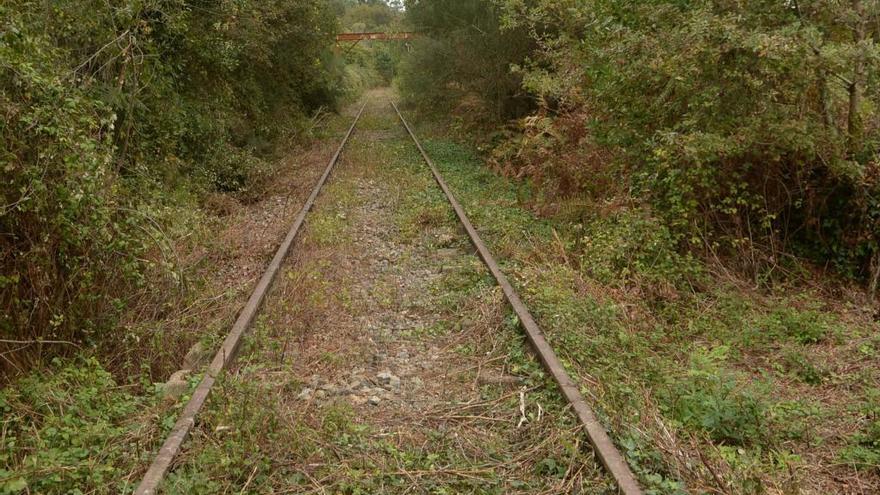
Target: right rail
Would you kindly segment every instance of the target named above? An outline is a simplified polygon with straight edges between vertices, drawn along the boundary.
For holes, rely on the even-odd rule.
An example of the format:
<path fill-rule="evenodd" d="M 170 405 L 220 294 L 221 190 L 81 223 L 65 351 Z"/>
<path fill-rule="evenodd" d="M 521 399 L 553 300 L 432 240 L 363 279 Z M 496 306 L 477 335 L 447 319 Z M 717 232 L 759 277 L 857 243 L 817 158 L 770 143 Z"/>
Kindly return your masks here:
<path fill-rule="evenodd" d="M 614 480 L 623 495 L 641 495 L 642 491 L 636 479 L 625 460 L 564 368 L 536 322 L 471 223 L 464 210 L 451 191 L 394 102 L 390 102 L 430 169 L 436 181 L 444 193 L 483 261 L 492 274 L 524 328 L 531 344 L 547 372 L 551 374 L 567 400 L 573 408 L 598 458 Z"/>

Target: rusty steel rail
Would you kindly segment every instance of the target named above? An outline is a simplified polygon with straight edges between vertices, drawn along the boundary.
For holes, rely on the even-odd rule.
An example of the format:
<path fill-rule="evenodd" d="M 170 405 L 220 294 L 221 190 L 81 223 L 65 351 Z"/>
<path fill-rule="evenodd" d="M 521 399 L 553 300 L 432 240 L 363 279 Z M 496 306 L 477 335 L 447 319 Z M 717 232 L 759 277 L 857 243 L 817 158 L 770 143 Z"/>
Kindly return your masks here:
<path fill-rule="evenodd" d="M 194 424 L 196 416 L 202 408 L 217 377 L 234 358 L 239 348 L 242 337 L 251 325 L 263 302 L 306 217 L 328 177 L 336 164 L 366 105 L 366 102 L 360 109 L 340 144 L 306 202 L 297 215 L 287 235 L 279 247 L 226 338 L 207 369 L 202 380 L 197 387 L 166 440 L 134 492 L 135 495 L 154 495 Z"/>
<path fill-rule="evenodd" d="M 531 344 L 547 372 L 551 374 L 565 397 L 574 410 L 598 458 L 614 480 L 623 495 L 641 495 L 642 491 L 636 479 L 625 460 L 616 447 L 558 358 L 526 306 L 522 301 L 470 221 L 461 205 L 455 197 L 396 105 L 391 101 L 392 106 L 430 169 L 436 181 L 444 193 L 484 263 L 489 269 L 521 323 Z"/>

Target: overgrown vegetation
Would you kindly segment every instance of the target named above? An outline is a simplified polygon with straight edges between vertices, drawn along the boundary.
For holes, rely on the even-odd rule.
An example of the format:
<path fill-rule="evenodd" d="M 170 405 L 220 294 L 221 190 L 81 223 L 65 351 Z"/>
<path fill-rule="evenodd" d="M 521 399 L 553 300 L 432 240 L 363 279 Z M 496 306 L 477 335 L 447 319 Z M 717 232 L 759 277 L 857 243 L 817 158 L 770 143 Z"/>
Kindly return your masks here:
<path fill-rule="evenodd" d="M 16 387 L 0 390 L 0 407 L 4 420 L 0 458 L 0 494 L 28 493 L 55 493 L 68 492 L 74 487 L 84 490 L 89 487 L 102 488 L 106 493 L 131 491 L 135 481 L 130 477 L 149 450 L 148 445 L 140 445 L 138 440 L 149 435 L 154 427 L 141 416 L 143 408 L 151 403 L 152 398 L 138 398 L 119 388 L 110 374 L 93 358 L 65 364 L 56 361 L 43 372 L 34 374 L 18 382 Z"/>
<path fill-rule="evenodd" d="M 462 203 L 544 329 L 554 347 L 589 396 L 648 493 L 671 494 L 723 491 L 731 493 L 811 493 L 835 493 L 860 485 L 867 493 L 879 485 L 876 458 L 876 383 L 878 379 L 877 324 L 857 306 L 845 308 L 822 292 L 780 286 L 769 292 L 742 285 L 738 278 L 716 277 L 701 260 L 677 254 L 656 222 L 643 227 L 640 211 L 615 210 L 614 215 L 583 214 L 583 204 L 576 198 L 561 202 L 555 211 L 538 215 L 524 207 L 540 201 L 541 188 L 530 188 L 492 173 L 475 154 L 428 125 L 419 133 L 438 136 L 424 141 L 427 150 Z"/>
<path fill-rule="evenodd" d="M 476 257 L 464 251 L 465 238 L 457 235 L 445 243 L 454 253 L 439 257 L 433 244 L 455 230 L 457 220 L 382 95 L 374 93 L 363 122 L 306 228 L 294 262 L 288 265 L 237 363 L 237 369 L 220 384 L 173 471 L 163 485 L 164 493 L 319 491 L 346 494 L 457 494 L 614 493 L 603 473 L 581 441 L 573 419 L 534 356 L 530 355 L 511 315 L 506 315 L 491 278 Z M 385 368 L 401 377 L 401 389 L 377 405 L 357 401 L 358 389 L 344 384 L 366 368 L 368 377 Z M 488 369 L 523 378 L 523 388 L 477 380 Z M 421 315 L 402 325 L 392 324 L 390 315 Z M 408 369 L 394 358 L 402 349 L 416 367 Z M 435 353 L 436 358 L 423 358 L 422 349 Z M 297 394 L 314 388 L 319 396 Z M 386 266 L 385 257 L 398 259 Z M 389 269 L 369 267 L 371 262 Z M 431 360 L 431 369 L 420 369 Z"/>
<path fill-rule="evenodd" d="M 497 166 L 513 175 L 530 177 L 544 185 L 548 204 L 560 197 L 582 196 L 594 204 L 625 204 L 652 208 L 652 215 L 668 229 L 675 248 L 725 258 L 725 263 L 765 284 L 798 270 L 796 258 L 806 258 L 865 282 L 874 293 L 880 279 L 880 174 L 877 159 L 878 143 L 877 22 L 880 11 L 874 2 L 695 2 L 604 0 L 581 2 L 484 0 L 476 2 L 408 2 L 408 19 L 428 36 L 406 61 L 401 87 L 410 100 L 496 107 L 494 127 L 522 114 L 525 100 L 529 115 L 492 137 Z M 465 116 L 471 126 L 483 117 Z"/>
<path fill-rule="evenodd" d="M 405 14 L 381 1 L 338 0 L 61 2 L 13 0 L 0 4 L 0 96 L 3 180 L 0 186 L 0 371 L 7 386 L 0 392 L 0 493 L 128 492 L 186 397 L 163 401 L 154 382 L 163 381 L 193 341 L 215 342 L 234 316 L 236 289 L 223 290 L 234 277 L 245 287 L 254 267 L 220 271 L 210 294 L 180 266 L 178 244 L 217 226 L 209 211 L 259 200 L 274 173 L 278 147 L 321 125 L 329 138 L 347 124 L 325 114 L 370 87 L 394 81 L 413 108 L 446 115 L 439 122 L 481 133 L 477 143 L 499 178 L 468 149 L 449 140 L 447 130 L 427 129 L 426 146 L 650 494 L 831 492 L 880 490 L 880 347 L 875 300 L 880 279 L 879 52 L 880 8 L 876 2 L 744 2 L 486 0 L 408 1 Z M 299 362 L 267 332 L 303 335 L 333 303 L 348 311 L 357 306 L 348 280 L 326 260 L 287 274 L 303 304 L 279 303 L 276 326 L 259 324 L 251 349 L 241 373 L 273 378 L 253 387 L 228 376 L 199 429 L 200 441 L 169 480 L 168 491 L 203 492 L 311 485 L 303 473 L 316 472 L 341 491 L 406 489 L 410 474 L 472 463 L 444 430 L 423 447 L 381 440 L 382 433 L 357 423 L 348 407 L 328 406 L 312 417 L 288 400 L 304 383 L 290 377 Z M 553 402 L 534 361 L 513 340 L 517 322 L 501 313 L 476 259 L 463 263 L 444 262 L 436 286 L 438 322 L 402 332 L 402 337 L 438 339 L 481 329 L 511 346 L 490 348 Z M 498 449 L 476 477 L 442 476 L 423 485 L 439 491 L 525 491 L 577 481 L 570 468 L 587 452 L 568 439 L 558 451 L 555 440 L 575 435 L 560 422 L 530 432 L 542 441 L 535 451 Z M 448 211 L 408 142 L 360 147 L 387 184 L 412 185 L 396 221 L 406 242 L 419 242 L 424 228 L 452 228 Z M 345 209 L 356 194 L 329 187 L 339 206 L 310 216 L 313 245 L 326 250 L 350 242 Z M 420 31 L 415 42 L 331 47 L 336 31 Z M 199 238 L 190 265 L 213 272 L 225 248 Z M 366 115 L 358 128 L 373 137 L 390 135 L 388 117 Z M 373 288 L 378 310 L 395 307 L 398 289 L 387 282 Z M 351 360 L 332 346 L 307 364 L 331 368 Z M 295 444 L 302 461 L 321 458 L 316 470 L 292 468 L 281 449 Z M 450 347 L 464 360 L 484 352 L 469 342 Z M 511 465 L 529 470 L 536 484 L 517 484 Z M 480 315 L 478 323 L 456 316 L 465 307 Z M 517 408 L 514 396 L 495 404 Z"/>
<path fill-rule="evenodd" d="M 284 156 L 310 142 L 316 128 L 335 142 L 339 126 L 326 114 L 362 89 L 346 78 L 346 60 L 332 49 L 338 24 L 332 4 L 309 0 L 236 1 L 54 2 L 21 0 L 0 4 L 0 108 L 3 112 L 0 199 L 0 408 L 4 420 L 0 438 L 0 493 L 122 493 L 131 491 L 187 395 L 170 401 L 154 382 L 165 382 L 192 343 L 202 339 L 210 350 L 237 310 L 236 302 L 252 281 L 243 274 L 251 258 L 259 266 L 263 239 L 273 239 L 264 217 L 296 207 L 298 181 L 311 181 L 310 161 Z M 279 203 L 281 210 L 258 205 L 270 193 L 271 181 L 283 181 L 289 205 Z"/>
<path fill-rule="evenodd" d="M 467 114 L 469 119 L 489 123 L 519 116 L 533 106 L 521 89 L 521 75 L 510 72 L 510 64 L 522 61 L 536 45 L 522 28 L 503 29 L 502 22 L 492 3 L 484 1 L 452 0 L 443 2 L 406 2 L 406 21 L 420 33 L 408 55 L 402 59 L 399 85 L 403 97 L 432 110 L 455 110 L 460 114 Z"/>
<path fill-rule="evenodd" d="M 399 83 L 403 97 L 430 122 L 439 118 L 430 108 L 459 109 L 441 119 L 453 133 L 426 125 L 422 132 L 438 138 L 426 147 L 521 290 L 558 351 L 593 398 L 642 483 L 653 492 L 796 493 L 874 490 L 878 488 L 876 446 L 877 293 L 880 273 L 880 197 L 877 29 L 880 8 L 876 2 L 680 2 L 497 0 L 434 3 L 416 0 L 407 3 L 407 18 L 424 36 L 404 61 Z M 468 135 L 491 167 L 514 182 L 490 174 L 467 150 L 448 141 Z"/>
<path fill-rule="evenodd" d="M 344 87 L 349 94 L 360 95 L 363 90 L 381 85 L 388 85 L 397 76 L 397 66 L 405 46 L 398 42 L 392 43 L 385 42 L 361 41 L 356 43 L 352 42 L 340 43 L 339 48 L 340 53 L 338 60 L 345 65 Z M 393 5 L 381 0 L 337 0 L 333 3 L 338 17 L 341 31 L 348 32 L 397 32 L 402 30 L 402 16 L 399 6 Z"/>
<path fill-rule="evenodd" d="M 340 75 L 329 70 L 329 49 L 336 21 L 322 1 L 222 2 L 49 2 L 20 0 L 0 5 L 0 104 L 4 115 L 2 165 L 3 171 L 0 251 L 2 259 L 0 328 L 6 338 L 23 342 L 51 340 L 96 343 L 129 303 L 168 290 L 155 286 L 157 272 L 175 276 L 164 231 L 207 191 L 242 192 L 257 186 L 276 139 L 292 135 L 317 109 L 331 107 L 342 90 Z M 7 344 L 2 368 L 25 370 L 35 354 Z"/>

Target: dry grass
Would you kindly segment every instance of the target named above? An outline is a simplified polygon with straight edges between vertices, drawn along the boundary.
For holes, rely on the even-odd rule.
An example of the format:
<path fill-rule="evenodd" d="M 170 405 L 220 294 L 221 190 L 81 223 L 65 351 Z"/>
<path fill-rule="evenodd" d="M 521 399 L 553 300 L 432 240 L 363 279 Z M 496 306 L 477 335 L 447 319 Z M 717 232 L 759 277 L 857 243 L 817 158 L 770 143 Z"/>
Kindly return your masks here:
<path fill-rule="evenodd" d="M 389 128 L 381 133 L 357 134 L 307 225 L 306 233 L 267 302 L 264 318 L 191 443 L 166 489 L 170 494 L 195 489 L 205 477 L 216 479 L 212 489 L 233 490 L 249 489 L 287 493 L 545 493 L 601 492 L 609 487 L 565 409 L 509 322 L 498 291 L 488 284 L 478 260 L 463 250 L 449 257 L 436 255 L 436 238 L 455 228 L 450 215 L 424 223 L 419 221 L 441 196 L 431 189 L 432 180 L 386 112 L 368 125 Z M 359 392 L 297 398 L 303 388 L 320 384 L 343 385 L 357 374 L 376 387 L 376 374 L 386 368 L 402 378 L 400 391 L 383 395 L 379 405 L 370 405 Z M 248 397 L 258 400 L 259 421 L 275 425 L 267 429 L 243 418 L 230 432 L 224 428 Z M 213 461 L 244 440 L 255 445 L 244 458 L 229 454 L 237 475 L 221 475 Z M 425 191 L 436 195 L 424 203 Z M 366 112 L 380 112 L 378 104 Z"/>

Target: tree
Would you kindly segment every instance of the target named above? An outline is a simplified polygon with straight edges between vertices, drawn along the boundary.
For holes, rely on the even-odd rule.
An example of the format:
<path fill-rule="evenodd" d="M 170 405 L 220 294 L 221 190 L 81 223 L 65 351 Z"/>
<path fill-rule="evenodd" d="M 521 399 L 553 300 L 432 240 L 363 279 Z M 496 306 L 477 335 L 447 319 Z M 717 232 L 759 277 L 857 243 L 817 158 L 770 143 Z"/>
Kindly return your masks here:
<path fill-rule="evenodd" d="M 172 269 L 164 260 L 156 261 L 150 251 L 168 249 L 156 243 L 165 227 L 174 225 L 173 210 L 184 206 L 181 199 L 211 190 L 242 191 L 260 168 L 271 142 L 283 133 L 284 126 L 262 124 L 266 120 L 292 124 L 321 106 L 331 106 L 340 93 L 327 66 L 321 62 L 331 45 L 336 21 L 320 0 L 303 0 L 166 2 L 156 0 L 111 2 L 37 2 L 13 0 L 0 4 L 0 109 L 3 113 L 0 198 L 0 330 L 11 340 L 47 339 L 98 342 L 109 333 L 125 305 L 148 293 L 147 271 Z"/>
<path fill-rule="evenodd" d="M 503 120 L 521 115 L 531 107 L 531 101 L 521 90 L 520 75 L 511 72 L 511 65 L 521 63 L 534 49 L 534 42 L 525 31 L 517 29 L 503 30 L 498 10 L 491 1 L 456 0 L 445 2 L 430 2 L 414 0 L 406 2 L 406 19 L 422 36 L 414 41 L 414 50 L 404 61 L 405 68 L 401 88 L 407 98 L 433 105 L 459 101 L 465 96 L 479 98 L 481 110 L 493 121 Z"/>

